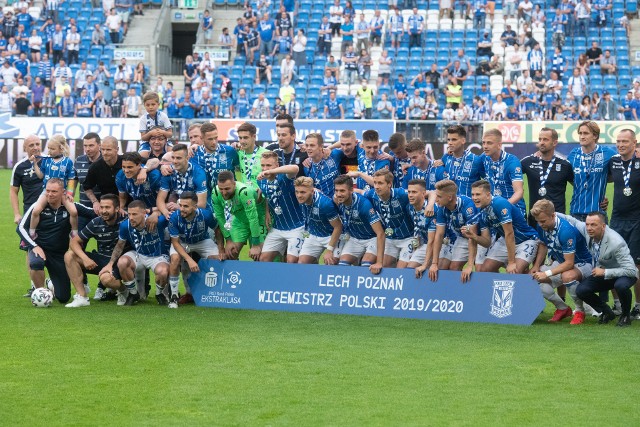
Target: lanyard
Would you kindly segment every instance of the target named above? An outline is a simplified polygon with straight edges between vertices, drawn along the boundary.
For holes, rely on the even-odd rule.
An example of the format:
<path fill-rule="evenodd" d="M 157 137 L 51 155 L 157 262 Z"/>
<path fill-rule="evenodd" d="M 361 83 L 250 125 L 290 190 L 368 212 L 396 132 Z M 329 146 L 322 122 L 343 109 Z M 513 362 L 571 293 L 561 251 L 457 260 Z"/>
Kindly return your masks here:
<path fill-rule="evenodd" d="M 314 191 L 314 194 L 312 198 L 312 203 L 310 204 L 305 204 L 305 214 L 306 212 L 305 219 L 305 232 L 309 232 L 309 226 L 311 215 L 313 211 L 313 207 L 317 204 L 318 201 L 320 196 L 318 191 Z"/>
<path fill-rule="evenodd" d="M 225 221 L 226 223 L 230 223 L 233 205 L 233 199 L 229 200 L 225 201 L 224 209 Z"/>
<path fill-rule="evenodd" d="M 635 159 L 635 153 L 632 158 L 629 162 L 628 166 L 625 171 L 624 166 L 623 169 L 623 176 L 625 192 L 629 191 L 626 189 L 630 189 L 630 177 L 632 169 L 632 165 Z"/>
<path fill-rule="evenodd" d="M 285 154 L 283 149 L 281 152 L 281 157 L 280 157 L 282 165 L 288 164 L 289 165 L 293 164 L 293 162 L 294 162 L 297 149 L 295 142 L 294 141 L 293 147 L 293 151 L 292 151 L 290 159 L 288 163 L 285 162 Z"/>
<path fill-rule="evenodd" d="M 200 213 L 200 209 L 196 209 L 194 218 L 191 222 L 185 218 L 180 217 L 180 221 L 184 221 L 185 233 L 185 238 L 186 242 L 191 242 L 192 235 L 194 231 L 194 230 L 198 228 L 197 225 Z"/>
<path fill-rule="evenodd" d="M 486 172 L 490 182 L 491 182 L 494 192 L 498 185 L 498 181 L 499 181 L 498 177 L 500 173 L 501 166 L 506 158 L 506 152 L 502 151 L 499 159 L 496 163 L 490 158 L 492 157 L 487 156 L 487 161 L 485 162 L 486 168 Z"/>
<path fill-rule="evenodd" d="M 256 154 L 258 150 L 258 147 L 255 147 L 252 154 L 251 155 L 251 159 L 249 164 L 249 157 L 245 154 L 244 160 L 245 170 L 245 175 L 248 183 L 251 180 L 252 170 L 254 166 L 256 158 Z"/>
<path fill-rule="evenodd" d="M 545 231 L 545 236 L 547 239 L 548 243 L 547 245 L 550 251 L 555 251 L 557 238 L 559 230 L 560 224 L 559 216 L 558 218 L 556 215 L 555 226 L 554 224 L 554 229 L 550 231 Z"/>
<path fill-rule="evenodd" d="M 554 165 L 556 158 L 555 154 L 543 175 L 542 164 L 542 160 L 540 160 L 540 184 L 541 188 L 544 188 L 549 175 Z"/>

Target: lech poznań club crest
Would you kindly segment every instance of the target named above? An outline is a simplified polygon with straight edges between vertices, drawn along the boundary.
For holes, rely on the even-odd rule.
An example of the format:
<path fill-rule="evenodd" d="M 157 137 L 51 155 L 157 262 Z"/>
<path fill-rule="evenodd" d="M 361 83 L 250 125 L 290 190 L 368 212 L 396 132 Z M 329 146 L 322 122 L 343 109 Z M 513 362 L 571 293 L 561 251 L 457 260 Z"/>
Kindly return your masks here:
<path fill-rule="evenodd" d="M 494 281 L 490 314 L 498 318 L 503 318 L 512 315 L 513 297 L 513 292 L 515 281 Z"/>

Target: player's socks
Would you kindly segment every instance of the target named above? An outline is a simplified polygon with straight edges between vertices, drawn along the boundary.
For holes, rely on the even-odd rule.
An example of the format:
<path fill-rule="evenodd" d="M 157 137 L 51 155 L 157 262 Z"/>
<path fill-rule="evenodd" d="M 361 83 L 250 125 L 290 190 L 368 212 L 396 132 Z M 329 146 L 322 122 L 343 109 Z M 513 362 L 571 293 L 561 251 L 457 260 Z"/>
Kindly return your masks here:
<path fill-rule="evenodd" d="M 351 266 L 352 264 L 348 262 L 340 260 L 338 264 L 338 265 L 343 266 Z"/>
<path fill-rule="evenodd" d="M 170 276 L 169 279 L 169 283 L 172 295 L 178 295 L 179 289 L 179 276 Z"/>
<path fill-rule="evenodd" d="M 156 295 L 158 295 L 162 294 L 164 287 L 156 283 Z"/>
<path fill-rule="evenodd" d="M 550 284 L 544 283 L 540 283 L 539 285 L 545 299 L 552 303 L 558 310 L 564 310 L 568 307 L 566 303 L 556 294 L 553 288 Z"/>
<path fill-rule="evenodd" d="M 371 266 L 372 264 L 373 263 L 368 261 L 364 261 L 359 264 L 363 267 L 367 267 L 367 268 Z"/>
<path fill-rule="evenodd" d="M 578 298 L 576 292 L 577 287 L 579 283 L 576 279 L 574 281 L 563 283 L 567 288 L 568 289 L 571 296 L 575 303 L 576 307 L 575 306 L 575 311 L 583 311 L 584 313 L 584 306 L 583 301 Z"/>
<path fill-rule="evenodd" d="M 138 292 L 138 290 L 136 288 L 136 281 L 134 280 L 130 281 L 128 281 L 123 283 L 124 285 L 131 294 L 137 294 Z"/>

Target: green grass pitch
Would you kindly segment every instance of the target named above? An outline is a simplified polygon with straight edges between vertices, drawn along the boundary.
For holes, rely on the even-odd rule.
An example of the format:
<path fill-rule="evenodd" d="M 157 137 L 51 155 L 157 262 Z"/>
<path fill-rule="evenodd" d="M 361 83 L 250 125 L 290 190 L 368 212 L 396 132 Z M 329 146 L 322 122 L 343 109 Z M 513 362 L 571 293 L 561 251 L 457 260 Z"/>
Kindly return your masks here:
<path fill-rule="evenodd" d="M 593 318 L 580 327 L 547 324 L 552 311 L 549 305 L 532 327 L 524 327 L 313 314 L 206 309 L 188 306 L 173 311 L 148 301 L 136 307 L 118 307 L 113 303 L 95 303 L 84 309 L 67 309 L 57 303 L 51 309 L 34 309 L 23 295 L 28 286 L 23 253 L 19 252 L 7 195 L 0 213 L 0 343 L 0 423 L 7 426 L 66 425 L 294 425 L 368 426 L 441 425 L 633 425 L 638 419 L 636 371 L 640 349 L 637 323 L 626 329 L 596 325 Z M 9 171 L 0 171 L 0 184 L 8 189 Z"/>

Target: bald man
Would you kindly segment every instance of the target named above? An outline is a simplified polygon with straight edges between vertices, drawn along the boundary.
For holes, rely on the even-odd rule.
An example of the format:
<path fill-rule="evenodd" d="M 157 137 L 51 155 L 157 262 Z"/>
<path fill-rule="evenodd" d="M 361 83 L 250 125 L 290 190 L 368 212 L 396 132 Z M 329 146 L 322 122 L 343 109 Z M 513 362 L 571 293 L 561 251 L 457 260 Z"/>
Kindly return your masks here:
<path fill-rule="evenodd" d="M 35 135 L 29 135 L 24 139 L 23 146 L 25 157 L 15 164 L 12 173 L 10 189 L 10 200 L 14 215 L 14 223 L 19 224 L 22 218 L 23 213 L 28 211 L 32 204 L 36 202 L 39 196 L 42 192 L 43 182 L 35 173 L 33 167 L 33 163 L 28 159 L 32 156 L 41 156 L 41 139 Z M 19 194 L 22 189 L 23 207 L 22 214 L 20 210 Z M 24 296 L 29 298 L 34 287 L 33 281 L 29 290 Z M 20 247 L 23 250 L 27 250 L 25 243 L 21 240 Z"/>

